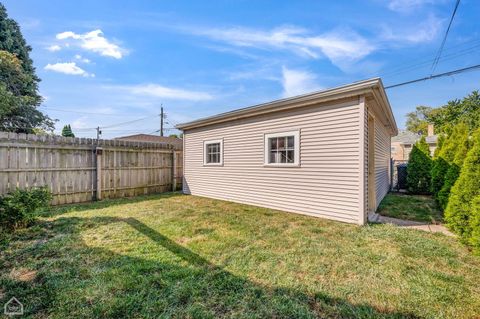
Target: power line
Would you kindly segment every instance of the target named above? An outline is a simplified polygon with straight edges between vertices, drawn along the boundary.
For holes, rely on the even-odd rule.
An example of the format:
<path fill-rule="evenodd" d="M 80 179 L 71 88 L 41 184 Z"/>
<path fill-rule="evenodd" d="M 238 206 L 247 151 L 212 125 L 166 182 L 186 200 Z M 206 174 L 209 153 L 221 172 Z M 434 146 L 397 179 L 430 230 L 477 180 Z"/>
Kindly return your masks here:
<path fill-rule="evenodd" d="M 407 72 L 411 70 L 417 69 L 419 67 L 430 63 L 435 60 L 433 59 L 429 59 L 427 60 L 423 60 L 423 62 L 412 64 L 402 67 L 396 68 L 389 72 L 383 73 L 383 77 L 396 75 Z M 452 53 L 445 55 L 442 56 L 439 61 L 444 61 L 451 60 L 464 55 L 472 53 L 477 52 L 479 47 L 480 47 L 480 43 L 474 46 Z"/>
<path fill-rule="evenodd" d="M 149 116 L 145 117 L 129 121 L 119 123 L 106 126 L 101 127 L 102 129 L 115 127 L 120 126 L 137 122 L 152 118 L 152 116 Z M 155 115 L 155 117 L 157 116 L 159 115 Z"/>
<path fill-rule="evenodd" d="M 88 112 L 78 111 L 66 110 L 58 108 L 51 107 L 43 105 L 40 106 L 40 107 L 50 110 L 67 113 L 86 114 L 91 115 L 110 116 L 124 117 L 130 115 L 124 114 L 115 114 L 96 112 Z"/>
<path fill-rule="evenodd" d="M 441 55 L 448 36 L 452 23 L 461 0 L 457 0 L 453 11 L 450 20 L 446 31 L 441 44 L 431 68 L 431 76 L 435 70 L 438 63 Z"/>
<path fill-rule="evenodd" d="M 430 76 L 418 79 L 408 81 L 388 86 L 385 87 L 385 89 L 389 89 L 392 88 L 406 85 L 414 83 L 433 79 L 441 77 L 453 75 L 477 69 L 480 69 L 480 64 L 478 64 L 472 66 L 447 72 L 434 75 L 430 75 Z"/>

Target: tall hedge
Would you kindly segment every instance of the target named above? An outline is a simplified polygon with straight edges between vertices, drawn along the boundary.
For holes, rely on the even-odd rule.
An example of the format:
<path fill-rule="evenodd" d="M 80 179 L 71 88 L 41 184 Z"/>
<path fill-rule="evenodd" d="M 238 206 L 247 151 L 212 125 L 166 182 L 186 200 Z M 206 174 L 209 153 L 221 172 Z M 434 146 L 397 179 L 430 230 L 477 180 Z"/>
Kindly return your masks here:
<path fill-rule="evenodd" d="M 437 192 L 435 197 L 441 208 L 445 210 L 448 204 L 449 199 L 452 188 L 458 178 L 460 174 L 461 166 L 454 164 L 450 164 L 448 168 L 445 173 L 444 180 L 443 184 L 440 190 Z"/>
<path fill-rule="evenodd" d="M 429 153 L 429 147 L 425 140 L 425 137 L 422 137 L 413 147 L 409 157 L 409 160 L 407 168 L 407 189 L 410 193 L 417 194 L 429 194 L 430 190 L 431 178 L 431 172 L 432 160 Z"/>
<path fill-rule="evenodd" d="M 480 255 L 480 195 L 478 195 L 472 200 L 470 222 L 470 227 L 472 231 L 472 232 L 471 236 L 469 240 L 469 244 L 471 244 L 474 249 L 474 252 L 479 255 Z"/>
<path fill-rule="evenodd" d="M 442 157 L 438 157 L 433 160 L 433 162 L 431 172 L 431 182 L 430 189 L 432 194 L 438 199 L 437 196 L 444 184 L 445 180 L 445 176 L 450 166 L 450 164 Z"/>
<path fill-rule="evenodd" d="M 448 162 L 449 166 L 444 175 L 444 182 L 440 189 L 434 195 L 442 208 L 445 209 L 448 203 L 451 189 L 460 175 L 460 171 L 468 151 L 470 147 L 470 143 L 467 124 L 459 123 L 453 128 L 452 133 L 445 142 L 438 156 L 443 158 Z"/>
<path fill-rule="evenodd" d="M 448 227 L 453 231 L 458 234 L 463 241 L 469 243 L 473 241 L 472 235 L 478 233 L 478 228 L 473 231 L 472 227 L 475 227 L 475 218 L 472 218 L 474 202 L 474 198 L 480 195 L 480 129 L 475 132 L 473 139 L 473 146 L 469 151 L 462 166 L 459 177 L 456 181 L 451 190 L 450 197 L 445 212 L 445 220 Z"/>

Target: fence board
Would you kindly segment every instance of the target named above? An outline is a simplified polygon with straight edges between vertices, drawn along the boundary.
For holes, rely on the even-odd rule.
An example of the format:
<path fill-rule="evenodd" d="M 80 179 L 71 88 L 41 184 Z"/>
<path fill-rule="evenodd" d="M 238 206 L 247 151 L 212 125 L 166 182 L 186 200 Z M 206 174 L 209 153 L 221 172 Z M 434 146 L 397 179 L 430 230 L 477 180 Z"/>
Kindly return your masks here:
<path fill-rule="evenodd" d="M 100 160 L 99 177 L 102 188 L 102 198 L 115 198 L 171 191 L 175 185 L 176 190 L 181 189 L 183 171 L 182 164 L 183 153 L 180 149 L 175 151 L 173 146 L 161 143 L 121 141 L 117 140 L 97 140 L 81 138 L 69 138 L 10 133 L 0 132 L 0 195 L 17 188 L 26 188 L 40 186 L 47 186 L 53 193 L 53 205 L 90 201 L 95 199 L 97 188 L 97 156 Z M 102 155 L 97 155 L 95 150 L 98 146 L 102 148 Z"/>

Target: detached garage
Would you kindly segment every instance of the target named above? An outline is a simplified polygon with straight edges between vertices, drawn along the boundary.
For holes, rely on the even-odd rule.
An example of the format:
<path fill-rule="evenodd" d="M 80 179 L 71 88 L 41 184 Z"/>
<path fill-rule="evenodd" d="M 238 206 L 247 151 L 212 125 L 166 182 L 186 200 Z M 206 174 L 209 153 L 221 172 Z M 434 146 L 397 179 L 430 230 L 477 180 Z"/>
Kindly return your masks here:
<path fill-rule="evenodd" d="M 390 137 L 397 135 L 397 126 L 381 80 L 376 78 L 335 88 L 249 107 L 178 125 L 184 133 L 184 193 L 249 204 L 352 223 L 366 224 L 368 213 L 374 212 L 390 188 Z"/>

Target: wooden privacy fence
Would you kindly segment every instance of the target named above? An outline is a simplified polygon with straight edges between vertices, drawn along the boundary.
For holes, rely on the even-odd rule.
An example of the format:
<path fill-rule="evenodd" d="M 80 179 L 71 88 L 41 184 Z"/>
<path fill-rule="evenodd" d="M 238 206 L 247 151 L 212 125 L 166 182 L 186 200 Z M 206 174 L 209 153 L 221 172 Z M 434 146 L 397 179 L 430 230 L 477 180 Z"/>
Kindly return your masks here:
<path fill-rule="evenodd" d="M 127 141 L 121 140 L 98 140 L 86 138 L 69 138 L 57 136 L 43 136 L 0 132 L 0 195 L 16 188 L 26 188 L 38 186 L 46 186 L 52 191 L 53 197 L 52 205 L 82 202 L 105 198 L 115 198 L 179 190 L 183 177 L 182 158 L 184 153 L 180 150 L 175 150 L 172 145 L 161 143 Z"/>

